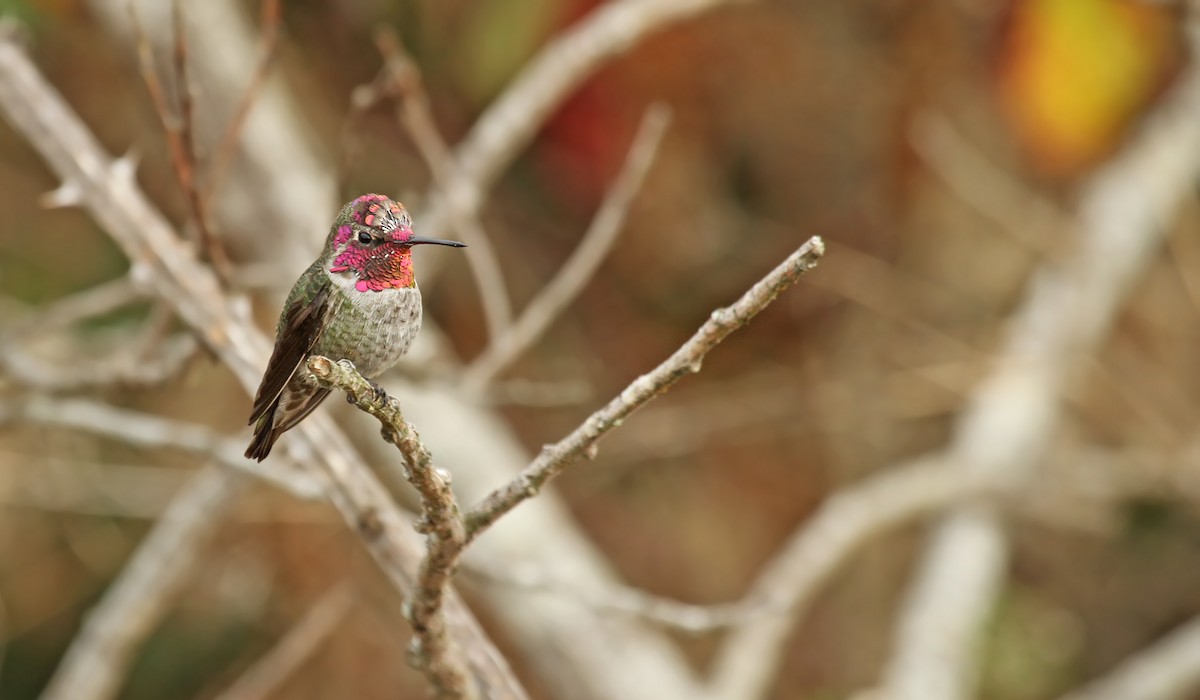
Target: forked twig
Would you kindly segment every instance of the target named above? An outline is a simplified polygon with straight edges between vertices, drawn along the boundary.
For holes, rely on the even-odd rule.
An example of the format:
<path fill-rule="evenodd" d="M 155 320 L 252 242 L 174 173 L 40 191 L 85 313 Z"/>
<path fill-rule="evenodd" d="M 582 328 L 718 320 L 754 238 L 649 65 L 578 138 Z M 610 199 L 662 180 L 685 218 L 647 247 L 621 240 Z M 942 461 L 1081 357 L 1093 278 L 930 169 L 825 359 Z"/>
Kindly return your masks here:
<path fill-rule="evenodd" d="M 814 267 L 826 249 L 820 237 L 813 237 L 745 293 L 731 306 L 717 309 L 692 337 L 656 368 L 636 379 L 620 394 L 559 442 L 545 446 L 533 462 L 508 484 L 495 490 L 466 513 L 467 538 L 470 542 L 503 515 L 525 500 L 537 494 L 544 484 L 582 456 L 595 454 L 597 441 L 641 406 L 664 392 L 683 376 L 700 371 L 703 358 L 729 334 L 745 325 L 785 289 Z"/>

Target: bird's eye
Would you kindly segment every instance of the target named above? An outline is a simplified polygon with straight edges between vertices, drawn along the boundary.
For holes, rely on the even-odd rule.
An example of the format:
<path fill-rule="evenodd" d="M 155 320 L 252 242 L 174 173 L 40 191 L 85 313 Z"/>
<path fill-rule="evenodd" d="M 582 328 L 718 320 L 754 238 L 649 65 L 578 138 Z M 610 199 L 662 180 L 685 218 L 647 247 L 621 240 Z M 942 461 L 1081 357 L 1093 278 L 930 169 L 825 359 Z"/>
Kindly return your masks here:
<path fill-rule="evenodd" d="M 357 239 L 360 244 L 365 245 L 370 244 L 374 238 L 368 233 L 363 231 L 358 233 Z"/>

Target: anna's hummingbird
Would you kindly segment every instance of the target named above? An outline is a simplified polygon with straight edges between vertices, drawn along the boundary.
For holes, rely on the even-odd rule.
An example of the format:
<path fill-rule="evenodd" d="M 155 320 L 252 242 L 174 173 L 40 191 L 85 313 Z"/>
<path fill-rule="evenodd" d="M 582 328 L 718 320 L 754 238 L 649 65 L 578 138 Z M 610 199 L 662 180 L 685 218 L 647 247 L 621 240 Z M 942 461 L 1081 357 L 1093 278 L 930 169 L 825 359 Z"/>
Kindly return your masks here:
<path fill-rule="evenodd" d="M 352 361 L 360 373 L 370 379 L 394 365 L 410 346 L 422 322 L 421 296 L 414 277 L 411 247 L 422 243 L 464 247 L 464 243 L 414 236 L 408 211 L 399 203 L 379 194 L 366 194 L 345 205 L 334 222 L 320 257 L 300 276 L 288 296 L 277 325 L 275 346 L 254 401 L 249 423 L 255 424 L 254 437 L 244 456 L 262 462 L 282 433 L 295 426 L 323 401 L 330 391 L 314 384 L 302 367 L 311 354 Z"/>

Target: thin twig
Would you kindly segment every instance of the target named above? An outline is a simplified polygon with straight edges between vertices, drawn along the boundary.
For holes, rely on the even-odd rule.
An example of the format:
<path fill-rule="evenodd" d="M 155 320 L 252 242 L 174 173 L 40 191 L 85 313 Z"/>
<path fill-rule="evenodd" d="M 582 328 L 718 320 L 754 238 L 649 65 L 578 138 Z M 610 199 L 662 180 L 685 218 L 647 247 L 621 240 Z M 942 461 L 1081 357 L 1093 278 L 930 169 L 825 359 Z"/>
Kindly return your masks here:
<path fill-rule="evenodd" d="M 731 306 L 717 309 L 695 334 L 659 366 L 638 378 L 603 408 L 594 413 L 569 435 L 555 444 L 545 446 L 533 462 L 508 484 L 497 489 L 468 511 L 466 517 L 468 541 L 473 540 L 500 517 L 525 500 L 537 494 L 544 484 L 582 456 L 595 454 L 597 441 L 641 406 L 664 392 L 683 376 L 700 371 L 704 357 L 729 334 L 743 326 L 801 276 L 815 266 L 826 248 L 820 237 L 813 237 L 751 288 Z"/>
<path fill-rule="evenodd" d="M 180 111 L 179 126 L 179 139 L 181 143 L 183 160 L 175 163 L 180 184 L 188 201 L 197 236 L 197 240 L 202 252 L 212 264 L 218 277 L 227 286 L 232 278 L 232 265 L 221 241 L 213 232 L 197 177 L 198 161 L 196 153 L 193 94 L 188 72 L 188 44 L 182 0 L 173 0 L 173 26 L 174 42 L 173 61 L 178 102 Z"/>
<path fill-rule="evenodd" d="M 351 585 L 342 582 L 326 592 L 268 653 L 238 678 L 230 688 L 218 696 L 216 700 L 264 700 L 273 696 L 281 684 L 297 670 L 330 636 L 352 608 L 354 601 Z"/>
<path fill-rule="evenodd" d="M 396 105 L 397 116 L 408 132 L 431 171 L 435 185 L 444 193 L 456 177 L 458 167 L 451 150 L 442 137 L 437 127 L 418 67 L 404 49 L 394 31 L 383 29 L 376 33 L 376 44 L 383 58 L 389 86 L 399 99 Z M 490 340 L 510 331 L 512 309 L 499 261 L 490 239 L 475 214 L 459 208 L 451 208 L 450 218 L 453 228 L 468 245 L 467 259 L 476 280 Z"/>
<path fill-rule="evenodd" d="M 1074 222 L 1070 215 L 1024 185 L 1011 174 L 992 163 L 943 114 L 927 113 L 918 116 L 913 125 L 909 140 L 919 156 L 952 194 L 998 225 L 1002 231 L 1030 250 L 1055 257 L 1062 257 L 1063 232 L 1073 230 Z"/>
<path fill-rule="evenodd" d="M 263 89 L 278 52 L 279 37 L 282 20 L 280 0 L 263 0 L 261 12 L 261 45 L 259 62 L 239 101 L 237 106 L 219 141 L 207 172 L 206 183 L 200 202 L 206 212 L 210 208 L 227 169 L 236 154 L 241 131 L 247 118 Z"/>
<path fill-rule="evenodd" d="M 274 485 L 303 500 L 317 500 L 323 498 L 328 488 L 327 479 L 283 465 L 264 465 L 244 459 L 242 441 L 222 437 L 205 427 L 111 406 L 88 399 L 59 399 L 46 396 L 32 396 L 25 400 L 0 403 L 0 422 L 17 421 L 66 429 L 114 439 L 139 447 L 177 449 L 208 457 L 223 466 L 252 475 Z"/>
<path fill-rule="evenodd" d="M 434 468 L 431 454 L 404 418 L 398 401 L 380 391 L 357 372 L 352 363 L 346 360 L 335 362 L 322 356 L 312 356 L 306 365 L 321 387 L 342 389 L 354 405 L 380 420 L 384 439 L 396 445 L 408 463 L 405 476 L 421 497 L 421 514 L 417 530 L 427 535 L 427 551 L 421 562 L 416 581 L 406 600 L 406 615 L 414 630 L 414 642 L 410 650 L 410 662 L 425 674 L 441 697 L 474 697 L 475 693 L 469 682 L 465 663 L 447 631 L 444 602 L 454 572 L 466 542 L 465 531 L 457 502 L 451 489 L 449 475 Z"/>
<path fill-rule="evenodd" d="M 551 280 L 545 285 L 523 311 L 517 321 L 498 337 L 493 336 L 486 349 L 464 372 L 461 383 L 465 391 L 474 395 L 480 394 L 488 382 L 542 336 L 550 325 L 579 294 L 593 276 L 615 242 L 654 159 L 670 121 L 670 112 L 664 105 L 654 105 L 645 114 L 622 169 L 577 247 Z"/>
<path fill-rule="evenodd" d="M 151 44 L 142 26 L 134 4 L 130 4 L 129 8 L 143 80 L 163 127 L 177 180 L 187 199 L 195 226 L 196 242 L 213 263 L 223 284 L 228 282 L 232 268 L 223 248 L 211 234 L 205 214 L 200 208 L 196 180 L 192 120 L 192 105 L 190 87 L 187 83 L 186 62 L 187 46 L 179 0 L 174 1 L 173 25 L 175 36 L 173 59 L 177 78 L 181 81 L 178 87 L 182 118 L 173 113 L 155 67 Z"/>
<path fill-rule="evenodd" d="M 156 528 L 144 539 L 100 601 L 89 613 L 42 695 L 42 700 L 69 700 L 110 698 L 116 695 L 139 643 L 146 637 L 169 603 L 188 584 L 205 542 L 222 521 L 221 512 L 231 507 L 246 481 L 240 473 L 217 466 L 208 466 L 199 472 L 171 503 Z"/>

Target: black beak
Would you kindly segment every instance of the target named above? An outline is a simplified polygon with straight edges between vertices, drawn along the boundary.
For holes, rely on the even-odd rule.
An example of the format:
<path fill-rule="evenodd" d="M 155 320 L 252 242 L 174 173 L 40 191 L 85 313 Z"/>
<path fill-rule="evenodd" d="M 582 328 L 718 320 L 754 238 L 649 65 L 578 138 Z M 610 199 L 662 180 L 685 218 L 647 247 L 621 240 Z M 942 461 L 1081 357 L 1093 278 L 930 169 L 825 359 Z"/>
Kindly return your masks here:
<path fill-rule="evenodd" d="M 420 237 L 410 237 L 407 242 L 408 245 L 429 244 L 433 244 L 461 248 L 466 247 L 465 243 L 450 240 Z"/>

